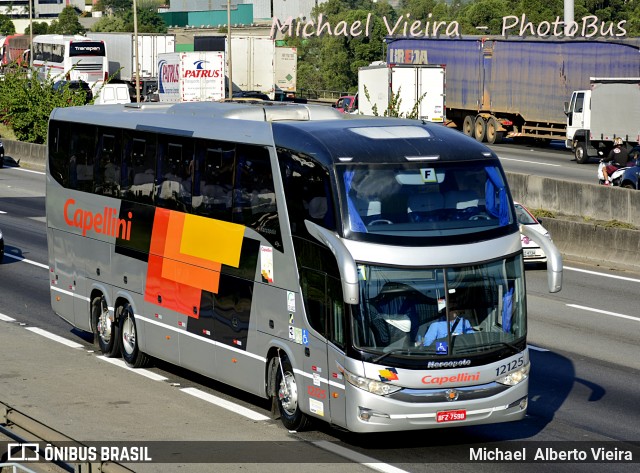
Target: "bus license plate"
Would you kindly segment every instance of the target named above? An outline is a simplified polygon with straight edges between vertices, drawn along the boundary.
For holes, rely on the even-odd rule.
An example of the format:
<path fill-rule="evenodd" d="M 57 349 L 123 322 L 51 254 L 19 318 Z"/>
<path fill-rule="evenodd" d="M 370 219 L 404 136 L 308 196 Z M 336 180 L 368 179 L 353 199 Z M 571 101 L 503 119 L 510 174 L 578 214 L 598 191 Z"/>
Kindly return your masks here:
<path fill-rule="evenodd" d="M 466 410 L 455 410 L 453 411 L 449 411 L 437 412 L 436 418 L 438 423 L 445 422 L 466 420 Z"/>
<path fill-rule="evenodd" d="M 536 255 L 536 250 L 532 249 L 525 249 L 524 252 L 524 257 L 535 257 Z"/>

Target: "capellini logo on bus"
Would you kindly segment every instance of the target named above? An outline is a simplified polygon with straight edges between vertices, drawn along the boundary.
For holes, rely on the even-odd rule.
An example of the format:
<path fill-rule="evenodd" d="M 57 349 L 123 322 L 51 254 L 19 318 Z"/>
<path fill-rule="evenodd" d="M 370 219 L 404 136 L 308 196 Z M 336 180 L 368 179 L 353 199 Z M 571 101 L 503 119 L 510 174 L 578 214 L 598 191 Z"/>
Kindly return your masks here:
<path fill-rule="evenodd" d="M 102 213 L 94 213 L 90 211 L 79 208 L 72 210 L 76 203 L 75 199 L 68 199 L 64 205 L 64 218 L 67 225 L 82 229 L 82 235 L 85 236 L 89 230 L 93 230 L 96 234 L 103 234 L 119 238 L 130 241 L 132 212 L 128 212 L 128 220 L 117 218 L 117 211 L 115 208 L 105 207 Z"/>

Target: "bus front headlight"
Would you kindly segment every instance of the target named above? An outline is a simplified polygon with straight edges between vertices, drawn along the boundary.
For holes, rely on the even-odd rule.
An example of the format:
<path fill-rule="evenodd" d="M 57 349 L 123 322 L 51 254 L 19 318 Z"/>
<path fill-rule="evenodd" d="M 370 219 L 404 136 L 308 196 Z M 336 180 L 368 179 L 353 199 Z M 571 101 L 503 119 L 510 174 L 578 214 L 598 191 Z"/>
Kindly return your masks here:
<path fill-rule="evenodd" d="M 377 395 L 388 395 L 403 389 L 397 386 L 364 377 L 358 376 L 345 370 L 343 372 L 346 381 L 356 387 Z"/>
<path fill-rule="evenodd" d="M 526 363 L 528 364 L 521 368 L 506 375 L 495 380 L 497 381 L 495 382 L 509 386 L 514 386 L 520 383 L 528 378 L 530 369 L 530 363 Z"/>

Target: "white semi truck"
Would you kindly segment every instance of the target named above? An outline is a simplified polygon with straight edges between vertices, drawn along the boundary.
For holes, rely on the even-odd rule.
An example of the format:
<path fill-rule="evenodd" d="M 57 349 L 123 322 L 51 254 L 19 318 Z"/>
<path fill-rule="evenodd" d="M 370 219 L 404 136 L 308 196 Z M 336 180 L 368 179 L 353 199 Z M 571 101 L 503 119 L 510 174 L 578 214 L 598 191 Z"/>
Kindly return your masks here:
<path fill-rule="evenodd" d="M 136 41 L 133 33 L 111 32 L 107 33 L 97 32 L 88 32 L 87 37 L 105 42 L 109 64 L 109 75 L 112 83 L 126 83 L 129 87 L 131 98 L 136 98 L 135 86 L 136 82 Z M 140 58 L 138 65 L 141 100 L 145 100 L 155 90 L 158 80 L 158 72 L 157 67 L 159 54 L 175 52 L 176 39 L 174 34 L 138 33 L 138 42 L 137 52 Z"/>
<path fill-rule="evenodd" d="M 613 145 L 614 138 L 620 137 L 630 146 L 640 143 L 640 78 L 599 78 L 591 77 L 589 90 L 577 90 L 572 93 L 570 102 L 565 102 L 565 113 L 567 117 L 566 147 L 571 149 L 575 156 L 576 162 L 582 164 L 588 162 L 590 158 L 606 156 Z"/>

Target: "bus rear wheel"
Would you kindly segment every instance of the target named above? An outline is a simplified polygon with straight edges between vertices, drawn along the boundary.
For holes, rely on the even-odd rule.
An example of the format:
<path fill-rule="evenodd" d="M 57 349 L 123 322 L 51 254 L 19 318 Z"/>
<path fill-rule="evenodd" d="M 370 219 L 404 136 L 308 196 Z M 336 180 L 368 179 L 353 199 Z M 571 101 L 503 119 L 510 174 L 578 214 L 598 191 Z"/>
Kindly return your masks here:
<path fill-rule="evenodd" d="M 300 411 L 299 404 L 300 399 L 294 373 L 290 362 L 286 356 L 282 356 L 281 358 L 276 377 L 276 395 L 278 407 L 283 424 L 288 430 L 295 431 L 302 431 L 308 426 L 309 420 L 307 416 Z"/>
<path fill-rule="evenodd" d="M 94 340 L 94 342 L 105 357 L 116 357 L 120 354 L 119 345 L 119 341 L 117 325 L 110 317 L 108 307 L 105 298 L 101 296 L 93 299 L 91 305 L 91 312 Z"/>
<path fill-rule="evenodd" d="M 149 361 L 149 357 L 139 349 L 135 318 L 132 307 L 127 303 L 121 307 L 119 318 L 119 331 L 121 335 L 121 350 L 122 356 L 127 365 L 133 368 L 140 368 L 148 365 Z"/>

